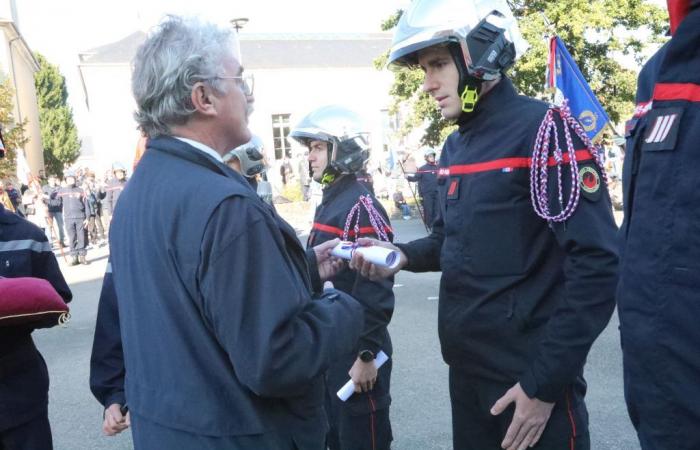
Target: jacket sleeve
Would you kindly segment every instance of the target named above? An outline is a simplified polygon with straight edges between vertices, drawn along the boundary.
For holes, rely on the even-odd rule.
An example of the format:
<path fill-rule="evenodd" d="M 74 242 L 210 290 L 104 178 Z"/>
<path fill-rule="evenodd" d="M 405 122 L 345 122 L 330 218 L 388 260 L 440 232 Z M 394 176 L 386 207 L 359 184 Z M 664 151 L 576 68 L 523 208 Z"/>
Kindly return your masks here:
<path fill-rule="evenodd" d="M 415 173 L 406 175 L 406 179 L 411 182 L 417 182 L 421 179 L 423 174 L 419 172 L 417 172 Z"/>
<path fill-rule="evenodd" d="M 293 264 L 278 227 L 273 218 L 254 202 L 236 197 L 224 200 L 210 219 L 204 234 L 198 276 L 202 297 L 202 312 L 229 357 L 241 383 L 260 396 L 287 397 L 305 393 L 314 378 L 326 371 L 333 358 L 354 348 L 363 324 L 362 308 L 358 302 L 346 294 L 333 290 L 326 291 L 320 299 L 313 300 L 303 281 L 307 275 L 298 273 L 299 267 Z"/>
<path fill-rule="evenodd" d="M 597 172 L 600 182 L 598 196 L 592 196 L 581 191 L 581 197 L 573 215 L 564 222 L 550 223 L 557 242 L 565 254 L 563 271 L 565 278 L 565 294 L 547 324 L 545 334 L 528 369 L 520 378 L 521 386 L 529 397 L 535 397 L 548 402 L 555 402 L 582 371 L 589 351 L 594 341 L 607 325 L 614 309 L 618 261 L 615 239 L 617 228 L 613 218 L 611 201 L 600 171 L 592 161 L 579 161 L 579 171 L 583 166 L 590 167 Z M 558 210 L 559 206 L 556 169 L 551 169 L 549 176 L 550 207 Z M 570 185 L 571 165 L 567 165 L 562 179 L 567 181 L 564 186 Z M 580 140 L 572 133 L 574 145 L 577 150 L 585 148 Z M 566 142 L 562 133 L 563 125 L 558 120 L 559 142 Z M 564 192 L 564 203 L 569 197 L 569 187 Z"/>
<path fill-rule="evenodd" d="M 444 224 L 441 211 L 438 207 L 438 213 L 433 225 L 431 234 L 423 238 L 412 241 L 408 243 L 394 244 L 401 249 L 408 259 L 407 266 L 403 269 L 413 272 L 418 272 L 441 271 L 440 260 L 441 251 L 444 240 Z"/>
<path fill-rule="evenodd" d="M 45 235 L 42 232 L 40 240 L 45 247 L 44 251 L 33 254 L 33 276 L 47 280 L 67 304 L 72 300 L 72 293 L 61 271 L 57 260 Z"/>
<path fill-rule="evenodd" d="M 117 298 L 114 286 L 110 263 L 104 276 L 99 302 L 90 364 L 90 389 L 98 401 L 106 408 L 113 404 L 126 405 L 124 387 L 125 369 L 121 338 Z"/>

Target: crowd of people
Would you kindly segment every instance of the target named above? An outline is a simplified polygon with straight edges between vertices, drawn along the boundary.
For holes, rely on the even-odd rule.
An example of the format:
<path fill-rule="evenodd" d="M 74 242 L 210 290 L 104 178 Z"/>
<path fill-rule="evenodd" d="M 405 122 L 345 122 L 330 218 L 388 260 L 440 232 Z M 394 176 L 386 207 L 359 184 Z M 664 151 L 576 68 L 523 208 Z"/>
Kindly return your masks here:
<path fill-rule="evenodd" d="M 134 61 L 132 83 L 138 125 L 149 144 L 129 182 L 115 174 L 121 196 L 110 223 L 110 260 L 103 280 L 90 365 L 90 389 L 104 408 L 103 431 L 110 436 L 131 429 L 135 449 L 340 450 L 387 450 L 393 439 L 390 416 L 393 355 L 388 328 L 395 306 L 393 277 L 400 271 L 440 271 L 438 329 L 442 354 L 448 366 L 454 450 L 590 449 L 584 368 L 590 348 L 619 306 L 627 408 L 643 449 L 700 449 L 696 393 L 700 395 L 697 327 L 698 251 L 698 191 L 692 169 L 700 139 L 700 0 L 669 2 L 672 38 L 640 72 L 637 112 L 629 124 L 623 173 L 626 221 L 617 233 L 601 148 L 592 143 L 569 111 L 518 94 L 506 73 L 526 47 L 507 1 L 415 0 L 398 22 L 388 60 L 391 65 L 419 67 L 424 73 L 423 90 L 435 100 L 443 118 L 459 126 L 447 139 L 438 161 L 434 150 L 424 151 L 425 163 L 410 178 L 418 183 L 429 234 L 412 242 L 396 243 L 390 218 L 367 184 L 368 131 L 359 115 L 343 105 L 314 108 L 292 128 L 290 136 L 305 148 L 310 178 L 323 188 L 306 246 L 259 190 L 265 161 L 247 126 L 255 96 L 244 74 L 235 33 L 199 20 L 170 16 L 141 44 Z M 46 409 L 49 376 L 27 328 L 0 331 L 9 344 L 0 349 L 0 448 L 50 450 L 51 438 Z M 77 263 L 84 260 L 77 233 L 90 224 L 88 192 L 102 192 L 86 179 L 67 172 L 63 185 L 30 186 L 54 222 L 63 220 Z M 19 249 L 47 260 L 43 271 L 0 264 L 1 276 L 34 276 L 48 279 L 66 302 L 72 297 L 39 228 L 0 207 L 3 236 L 0 255 Z M 31 403 L 15 386 L 28 372 L 33 378 Z M 394 264 L 368 257 L 364 246 L 396 256 Z M 5 186 L 2 204 L 13 205 L 11 186 Z M 335 256 L 338 248 L 351 254 L 349 263 Z M 339 391 L 349 378 L 351 392 L 341 398 Z M 50 209 L 62 200 L 61 219 Z M 403 195 L 393 197 L 403 210 Z"/>

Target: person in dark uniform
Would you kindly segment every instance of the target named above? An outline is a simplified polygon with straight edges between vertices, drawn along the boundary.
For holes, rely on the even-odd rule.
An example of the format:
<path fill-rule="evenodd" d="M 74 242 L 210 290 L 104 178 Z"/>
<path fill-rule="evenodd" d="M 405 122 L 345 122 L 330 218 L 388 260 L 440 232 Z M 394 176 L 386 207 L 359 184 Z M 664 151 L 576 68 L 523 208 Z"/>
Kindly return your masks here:
<path fill-rule="evenodd" d="M 120 195 L 124 188 L 127 182 L 125 167 L 120 163 L 113 163 L 112 168 L 114 177 L 108 181 L 105 190 L 105 204 L 107 211 L 111 217 L 113 214 Z"/>
<path fill-rule="evenodd" d="M 253 93 L 243 74 L 234 34 L 229 30 L 191 19 L 170 16 L 141 45 L 134 60 L 132 88 L 137 107 L 136 119 L 148 142 L 148 148 L 120 197 L 110 228 L 110 253 L 113 281 L 118 307 L 119 336 L 109 333 L 109 340 L 120 339 L 126 371 L 124 386 L 135 450 L 166 448 L 305 450 L 323 449 L 326 431 L 322 377 L 335 356 L 353 350 L 363 326 L 363 305 L 343 292 L 321 286 L 321 281 L 334 275 L 341 267 L 329 256 L 333 241 L 305 253 L 293 229 L 259 198 L 245 179 L 224 164 L 222 156 L 250 139 L 247 120 Z M 112 344 L 96 340 L 95 346 Z M 171 69 L 173 76 L 160 76 Z"/>
<path fill-rule="evenodd" d="M 46 202 L 48 206 L 48 224 L 51 231 L 52 241 L 56 241 L 60 239 L 58 242 L 61 247 L 66 247 L 65 240 L 63 214 L 63 200 L 58 194 L 61 188 L 56 177 L 51 175 L 48 180 L 48 185 L 43 187 Z M 58 231 L 58 236 L 53 235 Z"/>
<path fill-rule="evenodd" d="M 381 351 L 390 356 L 393 350 L 387 328 L 394 309 L 393 278 L 372 281 L 346 268 L 331 279 L 335 287 L 373 306 L 365 308 L 365 322 L 361 337 L 355 348 L 339 356 L 326 373 L 326 405 L 329 423 L 328 446 L 331 450 L 389 450 L 393 438 L 389 416 L 391 360 L 377 370 L 375 363 L 376 355 Z M 303 118 L 291 131 L 290 136 L 309 149 L 308 159 L 313 179 L 323 185 L 322 203 L 318 206 L 307 244 L 308 248 L 339 238 L 354 241 L 360 237 L 378 237 L 393 238 L 388 217 L 380 203 L 357 179 L 355 174 L 363 167 L 369 157 L 366 138 L 368 134 L 358 114 L 342 106 L 332 105 L 316 109 Z M 335 394 L 348 380 L 348 372 L 355 385 L 356 393 L 343 403 Z"/>
<path fill-rule="evenodd" d="M 90 212 L 90 207 L 87 196 L 83 190 L 76 185 L 76 175 L 72 172 L 66 172 L 66 186 L 60 189 L 58 196 L 62 199 L 63 211 L 63 215 L 68 233 L 70 244 L 70 251 L 72 258 L 71 265 L 88 264 L 86 257 L 87 251 L 87 231 L 88 219 Z"/>
<path fill-rule="evenodd" d="M 50 425 L 48 418 L 48 395 L 49 381 L 47 368 L 43 358 L 35 346 L 31 334 L 34 329 L 30 326 L 17 325 L 0 327 L 0 411 L 0 449 L 17 450 L 49 450 L 53 448 Z M 67 304 L 72 298 L 72 294 L 64 279 L 46 236 L 37 226 L 0 207 L 0 277 L 14 278 L 19 277 L 32 277 L 45 279 L 50 283 Z"/>
<path fill-rule="evenodd" d="M 423 211 L 423 219 L 426 225 L 431 229 L 437 213 L 437 200 L 438 192 L 437 177 L 438 167 L 436 161 L 436 153 L 434 149 L 429 148 L 424 151 L 425 164 L 418 168 L 415 174 L 407 175 L 409 181 L 418 183 L 418 191 Z"/>
<path fill-rule="evenodd" d="M 643 450 L 669 449 L 688 450 L 700 448 L 700 435 L 697 431 L 700 415 L 697 405 L 700 394 L 700 358 L 697 349 L 700 344 L 700 331 L 696 324 L 700 311 L 698 300 L 700 259 L 700 191 L 698 187 L 696 169 L 700 160 L 700 12 L 700 0 L 690 1 L 668 1 L 672 38 L 645 65 L 639 76 L 636 115 L 628 122 L 623 181 L 625 219 L 619 233 L 621 244 L 621 267 L 617 298 L 623 356 L 625 395 L 629 414 Z"/>
<path fill-rule="evenodd" d="M 545 103 L 519 95 L 504 72 L 514 62 L 522 47 L 517 26 L 506 1 L 485 2 L 436 0 L 416 0 L 400 19 L 389 58 L 390 63 L 421 66 L 425 74 L 423 89 L 436 100 L 444 118 L 456 121 L 459 128 L 447 138 L 439 162 L 439 211 L 430 236 L 396 247 L 384 242 L 362 240 L 402 251 L 399 266 L 414 272 L 441 271 L 438 328 L 443 356 L 449 366 L 454 448 L 458 450 L 534 449 L 586 449 L 590 448 L 583 368 L 591 345 L 606 326 L 613 311 L 617 279 L 616 228 L 600 162 L 600 150 L 592 146 L 582 128 L 566 108 L 552 109 Z M 395 272 L 370 265 L 356 251 L 350 266 L 375 279 Z M 555 133 L 564 149 L 553 148 Z M 453 16 L 463 21 L 448 21 Z"/>

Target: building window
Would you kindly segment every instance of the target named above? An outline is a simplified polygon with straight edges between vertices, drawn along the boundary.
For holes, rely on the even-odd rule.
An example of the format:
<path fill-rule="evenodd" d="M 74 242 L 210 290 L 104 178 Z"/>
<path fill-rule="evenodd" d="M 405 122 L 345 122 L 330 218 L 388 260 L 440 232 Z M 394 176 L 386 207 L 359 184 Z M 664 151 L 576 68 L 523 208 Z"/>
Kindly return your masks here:
<path fill-rule="evenodd" d="M 290 131 L 290 114 L 276 114 L 272 116 L 272 122 L 274 145 L 275 157 L 276 161 L 282 159 L 284 156 L 291 157 L 291 146 L 288 138 Z"/>

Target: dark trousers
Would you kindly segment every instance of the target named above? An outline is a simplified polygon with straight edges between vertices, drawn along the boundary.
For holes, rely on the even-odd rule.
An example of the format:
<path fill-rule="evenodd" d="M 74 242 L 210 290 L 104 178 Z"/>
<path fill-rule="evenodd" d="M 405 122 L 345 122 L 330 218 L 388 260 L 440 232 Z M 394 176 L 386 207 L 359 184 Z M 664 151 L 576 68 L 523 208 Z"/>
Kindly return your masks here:
<path fill-rule="evenodd" d="M 84 224 L 84 218 L 66 218 L 66 226 L 69 237 L 70 254 L 73 256 L 86 256 L 87 236 L 87 230 Z"/>
<path fill-rule="evenodd" d="M 57 237 L 53 234 L 58 230 L 60 241 L 58 242 L 65 243 L 64 223 L 63 216 L 62 212 L 49 212 L 48 215 L 49 222 L 49 226 L 51 231 L 52 241 L 56 241 Z"/>
<path fill-rule="evenodd" d="M 455 369 L 450 367 L 450 393 L 452 409 L 453 437 L 453 450 L 502 450 L 501 445 L 514 414 L 514 403 L 499 416 L 490 415 L 490 410 L 494 403 L 513 386 L 505 384 L 470 377 Z M 590 450 L 588 427 L 588 415 L 583 399 L 585 388 L 572 388 L 567 389 L 565 395 L 556 402 L 542 436 L 532 450 Z"/>
<path fill-rule="evenodd" d="M 390 449 L 393 438 L 389 415 L 391 398 L 389 393 L 392 363 L 390 358 L 379 371 L 374 389 L 368 393 L 354 393 L 346 402 L 342 402 L 335 393 L 349 380 L 348 372 L 355 360 L 356 355 L 351 355 L 333 364 L 326 375 L 326 407 L 330 428 L 327 441 L 329 450 L 386 450 Z"/>
<path fill-rule="evenodd" d="M 105 232 L 101 217 L 100 215 L 89 216 L 88 231 L 91 243 L 96 244 L 99 239 L 104 239 L 105 235 Z"/>
<path fill-rule="evenodd" d="M 6 430 L 0 432 L 0 450 L 52 450 L 52 436 L 47 411 L 32 420 L 14 428 Z"/>
<path fill-rule="evenodd" d="M 425 222 L 427 226 L 431 229 L 437 213 L 437 191 L 426 193 L 422 196 L 422 204 Z"/>

